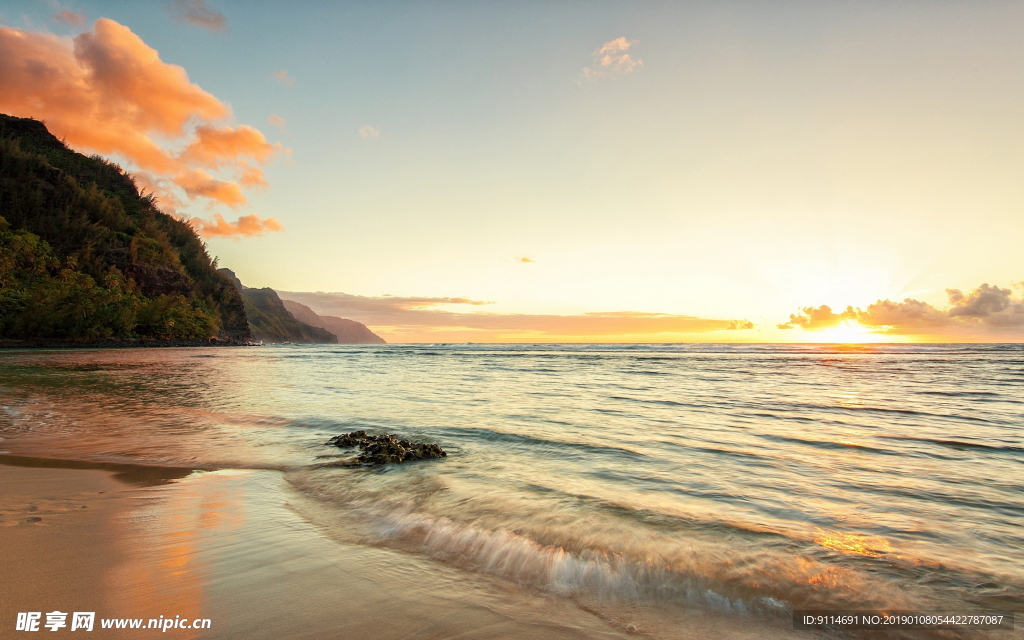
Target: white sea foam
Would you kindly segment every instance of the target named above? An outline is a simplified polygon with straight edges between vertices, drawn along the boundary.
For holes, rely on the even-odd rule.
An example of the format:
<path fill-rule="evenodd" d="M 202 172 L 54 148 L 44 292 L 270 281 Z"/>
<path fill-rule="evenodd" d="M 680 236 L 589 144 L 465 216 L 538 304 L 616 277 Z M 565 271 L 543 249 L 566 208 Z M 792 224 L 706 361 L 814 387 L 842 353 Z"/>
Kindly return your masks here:
<path fill-rule="evenodd" d="M 438 558 L 528 585 L 537 586 L 560 596 L 583 596 L 596 600 L 641 602 L 666 601 L 697 606 L 721 613 L 748 615 L 781 615 L 790 612 L 789 604 L 766 595 L 751 598 L 731 597 L 708 586 L 706 577 L 681 574 L 649 563 L 632 561 L 619 555 L 591 552 L 587 556 L 571 553 L 560 547 L 542 545 L 518 534 L 504 530 L 493 531 L 457 523 L 447 518 L 408 512 L 394 512 L 378 516 L 375 525 L 377 534 L 386 539 L 399 539 L 416 544 L 424 552 Z"/>

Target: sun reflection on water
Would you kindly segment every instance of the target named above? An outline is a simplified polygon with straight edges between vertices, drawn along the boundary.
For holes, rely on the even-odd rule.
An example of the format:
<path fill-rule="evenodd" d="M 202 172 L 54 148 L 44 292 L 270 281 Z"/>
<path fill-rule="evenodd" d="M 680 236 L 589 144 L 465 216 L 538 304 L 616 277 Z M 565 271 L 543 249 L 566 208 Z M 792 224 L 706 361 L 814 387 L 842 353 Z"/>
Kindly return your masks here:
<path fill-rule="evenodd" d="M 866 536 L 818 529 L 818 534 L 814 542 L 826 548 L 842 553 L 877 558 L 894 552 L 888 540 L 880 536 Z"/>

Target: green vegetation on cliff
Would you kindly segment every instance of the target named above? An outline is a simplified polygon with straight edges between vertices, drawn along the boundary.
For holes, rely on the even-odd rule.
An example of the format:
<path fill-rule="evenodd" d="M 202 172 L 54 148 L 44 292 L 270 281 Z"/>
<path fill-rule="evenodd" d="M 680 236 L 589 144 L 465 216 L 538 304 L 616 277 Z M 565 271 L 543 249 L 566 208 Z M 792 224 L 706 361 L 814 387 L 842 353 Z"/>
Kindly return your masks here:
<path fill-rule="evenodd" d="M 257 289 L 245 287 L 230 269 L 221 269 L 221 274 L 239 290 L 243 298 L 253 340 L 259 340 L 270 343 L 338 343 L 338 338 L 327 330 L 309 325 L 296 319 L 286 308 L 276 291 L 270 288 Z"/>
<path fill-rule="evenodd" d="M 108 338 L 204 339 L 210 337 L 246 340 L 250 336 L 243 302 L 238 290 L 221 274 L 192 227 L 157 210 L 153 197 L 141 195 L 131 177 L 116 165 L 96 156 L 88 157 L 68 149 L 39 122 L 0 114 L 0 339 L 81 341 Z"/>
<path fill-rule="evenodd" d="M 290 300 L 282 299 L 283 305 L 295 319 L 308 325 L 325 329 L 336 337 L 339 343 L 354 344 L 386 344 L 386 341 L 375 334 L 363 324 L 355 321 L 334 316 L 320 316 L 307 306 Z"/>

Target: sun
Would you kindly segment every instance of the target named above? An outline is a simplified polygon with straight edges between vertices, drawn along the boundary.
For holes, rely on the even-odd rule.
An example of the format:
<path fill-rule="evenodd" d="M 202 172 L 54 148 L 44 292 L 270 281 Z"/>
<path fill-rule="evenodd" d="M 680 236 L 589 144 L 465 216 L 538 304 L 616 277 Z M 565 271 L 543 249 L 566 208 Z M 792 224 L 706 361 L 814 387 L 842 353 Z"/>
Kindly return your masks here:
<path fill-rule="evenodd" d="M 853 320 L 844 320 L 839 326 L 816 333 L 810 341 L 820 343 L 876 343 L 888 341 L 888 338 L 877 333 Z"/>

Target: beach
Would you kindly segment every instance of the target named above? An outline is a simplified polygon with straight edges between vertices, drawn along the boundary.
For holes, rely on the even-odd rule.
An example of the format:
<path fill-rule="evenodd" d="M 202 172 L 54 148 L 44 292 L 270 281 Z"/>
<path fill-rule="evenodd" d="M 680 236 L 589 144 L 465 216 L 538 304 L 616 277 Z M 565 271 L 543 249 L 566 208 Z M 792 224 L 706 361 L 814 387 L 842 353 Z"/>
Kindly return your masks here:
<path fill-rule="evenodd" d="M 6 632 L 12 630 L 17 612 L 32 611 L 51 611 L 60 607 L 65 611 L 98 611 L 110 607 L 100 581 L 110 569 L 124 561 L 123 547 L 110 543 L 118 537 L 114 519 L 123 506 L 117 494 L 127 487 L 112 478 L 112 474 L 96 470 L 25 466 L 12 466 L 5 461 L 0 467 L 0 530 L 4 553 L 0 554 L 0 581 L 3 585 L 4 596 L 0 601 L 0 612 Z"/>
<path fill-rule="evenodd" d="M 103 620 L 139 620 L 142 626 L 173 624 L 165 633 L 177 638 L 651 638 L 656 640 L 830 637 L 828 632 L 793 630 L 792 612 L 799 609 L 963 611 L 1020 610 L 1024 591 L 1019 549 L 1020 525 L 1018 397 L 1020 349 L 981 347 L 701 347 L 292 346 L 240 350 L 208 349 L 13 351 L 0 354 L 0 529 L 3 624 L 13 629 L 18 612 L 96 612 L 97 637 L 139 637 L 152 629 L 99 629 Z M 359 429 L 441 444 L 448 457 L 396 465 L 345 466 L 357 451 L 325 444 L 331 436 Z M 1022 632 L 962 630 L 856 634 L 862 638 L 1018 638 Z"/>
<path fill-rule="evenodd" d="M 1024 640 L 1024 284 L 1021 268 L 1024 153 L 1024 4 L 1017 2 L 261 2 L 170 0 L 154 3 L 7 0 L 0 12 L 0 640 L 63 632 L 86 638 L 464 640 Z"/>
<path fill-rule="evenodd" d="M 0 458 L 0 484 L 6 488 L 0 503 L 0 542 L 5 550 L 0 563 L 0 578 L 5 594 L 0 613 L 6 625 L 21 611 L 96 611 L 98 637 L 134 638 L 148 630 L 99 629 L 100 619 L 151 618 L 210 619 L 210 630 L 168 629 L 173 638 L 282 638 L 356 637 L 375 638 L 623 638 L 641 633 L 635 621 L 604 619 L 565 600 L 536 593 L 504 581 L 472 575 L 386 549 L 357 547 L 333 541 L 294 513 L 291 501 L 302 497 L 274 495 L 284 485 L 277 472 L 207 472 L 176 479 L 177 471 L 125 466 L 115 470 L 53 460 L 6 457 Z M 672 637 L 697 638 L 716 629 L 733 637 L 765 637 L 763 629 L 743 628 L 725 618 L 701 616 L 699 628 L 676 630 Z"/>

